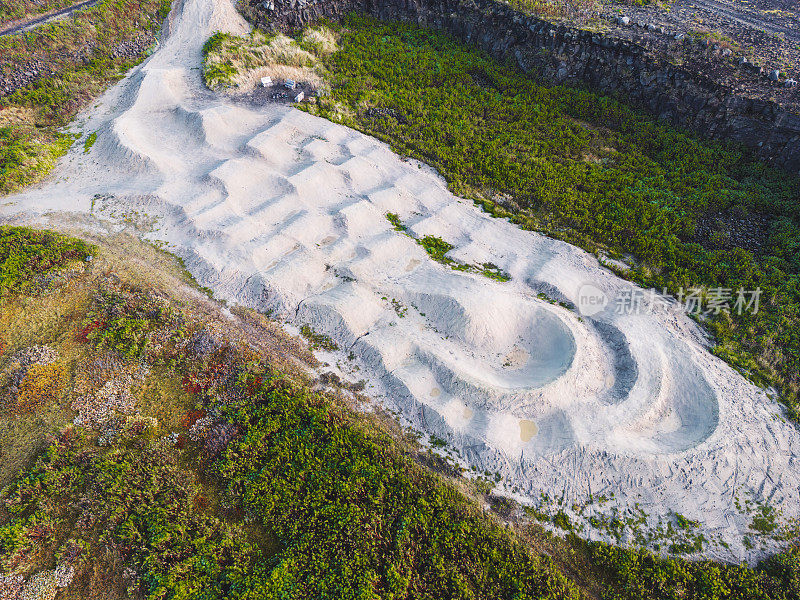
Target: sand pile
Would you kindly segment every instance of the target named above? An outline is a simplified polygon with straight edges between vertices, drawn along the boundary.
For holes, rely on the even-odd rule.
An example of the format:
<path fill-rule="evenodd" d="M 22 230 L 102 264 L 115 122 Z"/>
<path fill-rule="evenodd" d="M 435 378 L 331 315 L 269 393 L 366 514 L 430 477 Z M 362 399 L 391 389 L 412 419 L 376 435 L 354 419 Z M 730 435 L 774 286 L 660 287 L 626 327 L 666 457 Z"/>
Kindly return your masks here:
<path fill-rule="evenodd" d="M 711 546 L 706 553 L 726 558 L 756 557 L 773 543 L 748 549 L 741 542 L 752 520 L 736 498 L 771 503 L 787 518 L 800 516 L 800 432 L 779 417 L 780 407 L 706 350 L 700 331 L 690 319 L 659 306 L 640 314 L 617 314 L 613 302 L 591 317 L 540 299 L 537 294 L 575 305 L 586 284 L 614 299 L 628 286 L 585 252 L 491 218 L 449 193 L 443 181 L 427 167 L 400 159 L 383 144 L 356 132 L 284 106 L 246 107 L 203 89 L 199 71 L 201 47 L 213 31 L 247 31 L 229 0 L 185 0 L 175 6 L 160 50 L 105 95 L 80 125 L 84 132 L 98 131 L 97 142 L 86 156 L 78 143 L 47 183 L 5 200 L 1 215 L 58 226 L 65 211 L 121 220 L 144 212 L 156 221 L 148 237 L 168 242 L 200 282 L 222 298 L 256 307 L 298 327 L 306 325 L 338 344 L 338 359 L 371 382 L 366 391 L 401 413 L 408 423 L 451 442 L 467 462 L 504 477 L 505 487 L 531 502 L 543 493 L 562 498 L 564 508 L 606 495 L 619 510 L 638 505 L 653 521 L 676 512 L 701 522 L 700 531 L 726 541 L 731 547 Z M 456 246 L 448 255 L 467 264 L 493 263 L 512 276 L 504 283 L 435 263 L 412 238 L 392 228 L 385 213 L 397 213 L 415 237 L 435 235 Z"/>

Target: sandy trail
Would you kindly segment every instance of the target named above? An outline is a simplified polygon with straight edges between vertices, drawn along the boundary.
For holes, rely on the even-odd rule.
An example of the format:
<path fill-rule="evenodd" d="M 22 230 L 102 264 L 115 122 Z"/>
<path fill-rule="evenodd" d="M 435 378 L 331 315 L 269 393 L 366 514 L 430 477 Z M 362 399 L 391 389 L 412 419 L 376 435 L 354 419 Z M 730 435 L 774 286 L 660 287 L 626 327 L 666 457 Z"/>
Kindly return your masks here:
<path fill-rule="evenodd" d="M 88 155 L 78 143 L 47 182 L 6 200 L 0 211 L 6 219 L 43 222 L 57 228 L 64 211 L 119 219 L 135 210 L 159 219 L 149 238 L 167 241 L 200 282 L 223 298 L 255 307 L 296 326 L 305 324 L 331 337 L 370 383 L 372 395 L 417 427 L 450 441 L 472 465 L 505 476 L 505 486 L 523 498 L 563 496 L 564 506 L 613 493 L 612 505 L 622 509 L 638 504 L 654 521 L 675 511 L 702 523 L 702 531 L 726 541 L 731 547 L 711 546 L 706 554 L 730 559 L 755 558 L 774 545 L 770 542 L 747 551 L 742 542 L 752 518 L 736 509 L 734 495 L 772 503 L 787 518 L 800 516 L 800 433 L 781 418 L 778 406 L 705 349 L 702 335 L 690 319 L 657 306 L 650 314 L 620 315 L 610 306 L 591 318 L 537 299 L 537 292 L 577 304 L 580 287 L 590 283 L 612 299 L 628 285 L 575 247 L 524 231 L 486 215 L 448 192 L 442 179 L 425 166 L 402 160 L 375 139 L 287 107 L 247 108 L 204 90 L 199 72 L 201 46 L 213 31 L 247 31 L 230 0 L 185 0 L 174 7 L 159 51 L 104 96 L 79 124 L 85 132 L 98 131 L 97 142 Z M 417 236 L 438 235 L 456 246 L 450 256 L 469 263 L 493 262 L 513 276 L 507 284 L 453 270 L 431 260 L 420 246 L 387 223 L 385 213 L 396 212 Z"/>

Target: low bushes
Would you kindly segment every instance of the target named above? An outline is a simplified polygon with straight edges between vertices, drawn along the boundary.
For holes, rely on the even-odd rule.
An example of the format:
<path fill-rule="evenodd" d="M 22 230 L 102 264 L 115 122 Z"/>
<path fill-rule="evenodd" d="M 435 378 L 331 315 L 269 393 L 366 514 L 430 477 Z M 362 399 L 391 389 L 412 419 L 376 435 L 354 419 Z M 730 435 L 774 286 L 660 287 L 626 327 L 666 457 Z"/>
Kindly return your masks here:
<path fill-rule="evenodd" d="M 238 386 L 248 394 L 225 406 L 225 416 L 245 432 L 231 445 L 217 469 L 229 496 L 239 498 L 244 509 L 273 530 L 281 547 L 270 569 L 262 572 L 255 590 L 267 597 L 300 598 L 579 598 L 578 592 L 547 558 L 537 557 L 464 498 L 461 493 L 428 474 L 399 453 L 389 440 L 370 432 L 301 387 L 287 386 L 281 376 L 257 370 L 241 374 Z"/>
<path fill-rule="evenodd" d="M 84 260 L 92 253 L 92 247 L 80 240 L 63 236 L 50 232 L 18 227 L 0 226 L 0 299 L 12 293 L 23 292 L 32 288 L 48 276 L 65 268 L 69 263 L 80 260 Z"/>
<path fill-rule="evenodd" d="M 800 552 L 792 550 L 765 561 L 756 570 L 743 565 L 728 565 L 706 561 L 694 562 L 678 559 L 663 559 L 643 550 L 633 550 L 594 543 L 588 545 L 590 558 L 603 571 L 608 587 L 603 598 L 611 600 L 797 600 L 800 596 Z"/>
<path fill-rule="evenodd" d="M 48 132 L 45 136 L 37 135 L 36 131 L 28 127 L 1 127 L 0 132 L 0 192 L 6 192 L 18 189 L 29 183 L 36 181 L 53 167 L 57 159 L 64 154 L 72 142 L 71 136 L 57 132 Z"/>
<path fill-rule="evenodd" d="M 79 575 L 72 587 L 88 591 L 95 587 L 122 598 L 126 588 L 138 596 L 140 590 L 147 599 L 176 598 L 225 598 L 233 582 L 261 558 L 260 550 L 248 540 L 248 531 L 240 524 L 230 524 L 209 512 L 203 489 L 189 472 L 177 465 L 177 451 L 165 445 L 142 444 L 142 433 L 130 428 L 111 449 L 95 448 L 72 430 L 67 430 L 28 473 L 2 493 L 4 519 L 0 529 L 0 563 L 5 571 L 27 571 L 26 566 L 57 559 L 60 567 L 72 567 Z"/>

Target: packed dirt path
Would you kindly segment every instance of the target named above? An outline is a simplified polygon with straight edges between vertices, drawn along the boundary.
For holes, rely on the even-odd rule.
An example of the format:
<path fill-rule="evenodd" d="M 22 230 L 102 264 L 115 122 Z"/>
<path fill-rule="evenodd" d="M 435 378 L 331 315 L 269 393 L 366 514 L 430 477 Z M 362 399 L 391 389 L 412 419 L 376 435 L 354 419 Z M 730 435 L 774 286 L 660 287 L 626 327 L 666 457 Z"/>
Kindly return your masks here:
<path fill-rule="evenodd" d="M 753 520 L 743 500 L 773 505 L 787 519 L 800 516 L 800 432 L 782 418 L 780 406 L 707 351 L 705 338 L 692 320 L 655 296 L 631 314 L 616 309 L 631 287 L 582 250 L 494 219 L 448 191 L 443 180 L 426 166 L 399 158 L 382 142 L 284 105 L 244 106 L 204 88 L 200 77 L 201 47 L 214 31 L 247 32 L 231 0 L 185 0 L 175 4 L 158 51 L 111 90 L 74 127 L 99 134 L 88 154 L 79 141 L 47 182 L 3 201 L 0 218 L 59 227 L 78 218 L 91 228 L 99 221 L 138 225 L 148 239 L 168 244 L 202 285 L 212 288 L 219 298 L 257 308 L 297 330 L 304 325 L 328 337 L 339 349 L 322 355 L 342 376 L 367 380 L 366 392 L 412 427 L 446 440 L 466 464 L 503 478 L 500 488 L 531 504 L 555 497 L 588 537 L 611 539 L 609 532 L 588 526 L 589 516 L 642 510 L 648 528 L 676 520 L 675 512 L 700 522 L 698 531 L 712 540 L 703 554 L 730 560 L 755 559 L 778 545 L 767 537 L 747 549 L 742 540 Z M 469 264 L 494 263 L 512 276 L 505 284 L 433 262 L 420 245 L 386 221 L 387 212 L 397 213 L 415 236 L 436 235 L 455 245 L 449 256 Z M 589 307 L 582 314 L 538 297 Z M 598 306 L 584 303 L 587 293 L 606 302 Z M 572 505 L 585 505 L 579 517 Z"/>
<path fill-rule="evenodd" d="M 100 2 L 102 0 L 84 0 L 67 7 L 31 18 L 0 25 L 0 37 L 28 31 L 48 22 L 68 16 L 77 10 L 88 8 Z"/>
<path fill-rule="evenodd" d="M 778 8 L 760 9 L 755 7 L 750 3 L 746 3 L 734 0 L 725 1 L 717 0 L 682 0 L 680 4 L 687 4 L 744 26 L 784 36 L 785 41 L 800 41 L 800 27 L 791 27 L 787 24 L 796 24 L 800 18 L 796 5 L 790 14 L 788 11 L 781 17 L 785 20 L 789 14 L 794 18 L 784 24 L 773 18 L 764 10 L 782 10 Z M 783 4 L 779 2 L 775 5 Z"/>

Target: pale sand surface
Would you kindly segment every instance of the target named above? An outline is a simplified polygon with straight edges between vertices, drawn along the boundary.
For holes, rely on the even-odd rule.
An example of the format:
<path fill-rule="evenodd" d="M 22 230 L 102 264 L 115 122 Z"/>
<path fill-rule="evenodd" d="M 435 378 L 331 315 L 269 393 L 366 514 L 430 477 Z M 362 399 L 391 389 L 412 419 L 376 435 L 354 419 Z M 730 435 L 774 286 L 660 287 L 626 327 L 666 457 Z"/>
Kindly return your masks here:
<path fill-rule="evenodd" d="M 622 509 L 638 504 L 653 520 L 677 512 L 701 522 L 703 532 L 729 542 L 730 549 L 712 545 L 706 554 L 728 559 L 755 558 L 773 545 L 748 550 L 741 544 L 752 518 L 735 508 L 735 494 L 778 507 L 786 519 L 800 516 L 800 432 L 781 418 L 780 406 L 707 351 L 703 336 L 691 319 L 659 309 L 644 315 L 617 315 L 612 304 L 591 319 L 536 298 L 539 291 L 561 301 L 576 302 L 579 288 L 588 282 L 612 297 L 627 285 L 585 252 L 490 217 L 448 192 L 442 179 L 425 166 L 401 159 L 373 138 L 281 105 L 250 108 L 205 90 L 200 79 L 200 48 L 214 30 L 247 31 L 229 0 L 183 0 L 173 10 L 159 51 L 112 89 L 75 126 L 99 136 L 90 154 L 77 144 L 46 183 L 4 200 L 0 215 L 7 220 L 44 223 L 58 228 L 65 211 L 119 221 L 137 211 L 158 219 L 148 238 L 167 241 L 202 285 L 210 286 L 217 296 L 266 311 L 295 327 L 305 324 L 337 341 L 341 363 L 352 352 L 357 378 L 367 377 L 375 400 L 400 413 L 407 424 L 448 440 L 469 464 L 504 477 L 506 489 L 528 502 L 544 493 L 564 499 L 564 507 L 614 492 L 612 505 Z M 416 236 L 437 235 L 456 245 L 452 257 L 471 263 L 493 262 L 513 276 L 507 284 L 452 270 L 431 260 L 420 246 L 387 223 L 385 213 L 396 212 Z M 408 309 L 401 318 L 392 299 Z"/>

